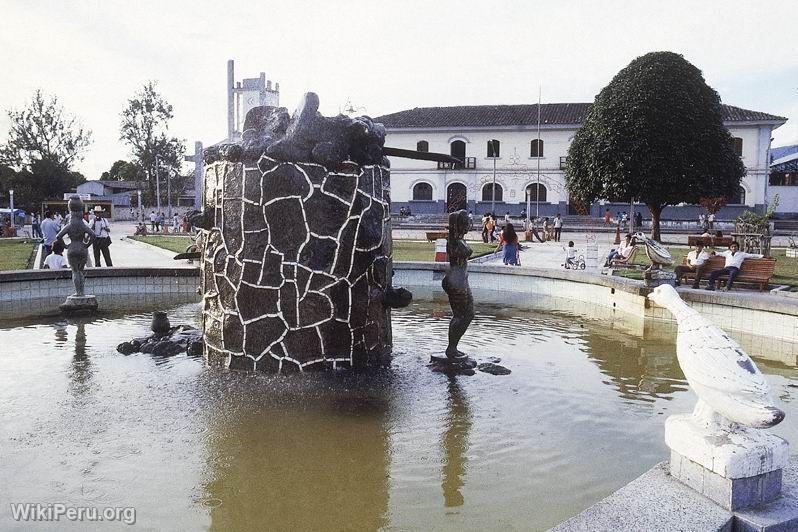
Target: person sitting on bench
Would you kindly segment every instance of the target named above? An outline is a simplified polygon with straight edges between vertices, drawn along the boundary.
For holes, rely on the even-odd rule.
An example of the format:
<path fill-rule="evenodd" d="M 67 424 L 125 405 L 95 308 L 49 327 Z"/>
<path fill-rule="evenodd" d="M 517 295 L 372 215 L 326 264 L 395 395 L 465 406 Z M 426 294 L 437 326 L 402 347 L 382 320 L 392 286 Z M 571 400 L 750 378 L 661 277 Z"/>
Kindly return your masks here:
<path fill-rule="evenodd" d="M 733 282 L 737 276 L 744 260 L 748 258 L 763 258 L 762 254 L 753 254 L 739 251 L 739 244 L 735 241 L 728 245 L 730 249 L 717 255 L 725 257 L 725 264 L 724 268 L 712 271 L 709 277 L 709 283 L 706 290 L 715 290 L 715 282 L 722 274 L 728 274 L 728 279 L 725 290 L 730 290 Z"/>
<path fill-rule="evenodd" d="M 695 272 L 695 279 L 691 287 L 697 289 L 704 272 L 706 266 L 706 262 L 710 257 L 709 253 L 705 251 L 703 242 L 699 242 L 695 245 L 696 249 L 688 253 L 687 258 L 688 265 L 685 266 L 681 265 L 675 268 L 676 279 L 675 283 L 677 287 L 681 284 L 681 280 L 685 273 L 690 272 Z"/>
<path fill-rule="evenodd" d="M 628 262 L 636 248 L 636 242 L 634 242 L 631 234 L 627 233 L 625 237 L 625 241 L 621 243 L 618 249 L 612 249 L 606 258 L 605 267 L 611 266 L 613 261 L 624 264 Z"/>

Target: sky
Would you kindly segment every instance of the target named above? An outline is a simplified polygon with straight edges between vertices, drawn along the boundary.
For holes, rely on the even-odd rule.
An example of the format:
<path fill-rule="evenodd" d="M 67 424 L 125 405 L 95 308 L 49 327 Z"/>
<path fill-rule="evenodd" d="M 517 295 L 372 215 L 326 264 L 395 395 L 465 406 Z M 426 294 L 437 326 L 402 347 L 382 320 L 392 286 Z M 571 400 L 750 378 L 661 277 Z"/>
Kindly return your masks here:
<path fill-rule="evenodd" d="M 576 1 L 366 0 L 336 1 L 310 0 L 230 2 L 210 1 L 123 1 L 0 0 L 0 64 L 3 74 L 0 89 L 0 142 L 4 141 L 9 122 L 5 111 L 24 107 L 36 89 L 58 97 L 63 106 L 93 132 L 93 144 L 76 168 L 90 179 L 96 179 L 118 159 L 129 159 L 129 149 L 119 141 L 120 111 L 145 82 L 153 79 L 175 113 L 169 133 L 185 140 L 190 152 L 196 139 L 208 146 L 226 137 L 226 61 L 235 59 L 236 79 L 257 77 L 261 71 L 280 86 L 280 104 L 292 111 L 305 91 L 319 93 L 322 114 L 335 115 L 350 101 L 371 117 L 415 107 L 433 106 L 536 103 L 540 87 L 543 103 L 590 102 L 617 72 L 637 56 L 662 49 L 679 53 L 702 70 L 707 83 L 718 91 L 724 103 L 787 117 L 789 121 L 774 132 L 773 147 L 798 143 L 798 42 L 795 38 L 798 1 Z"/>

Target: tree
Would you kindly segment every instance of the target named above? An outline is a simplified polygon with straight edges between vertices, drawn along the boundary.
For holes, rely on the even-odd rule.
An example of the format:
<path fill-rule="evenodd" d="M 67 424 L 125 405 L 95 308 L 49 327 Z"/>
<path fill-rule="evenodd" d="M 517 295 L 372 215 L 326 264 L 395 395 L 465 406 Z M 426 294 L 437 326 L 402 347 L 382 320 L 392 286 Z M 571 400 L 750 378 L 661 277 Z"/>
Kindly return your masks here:
<path fill-rule="evenodd" d="M 74 189 L 80 184 L 86 181 L 85 177 L 80 173 L 68 170 L 57 164 L 42 160 L 35 160 L 29 169 L 25 168 L 17 171 L 8 166 L 0 165 L 0 187 L 4 190 L 13 189 L 15 193 L 15 206 L 30 212 L 39 212 L 42 201 L 49 198 L 61 198 L 63 193 Z"/>
<path fill-rule="evenodd" d="M 109 171 L 103 172 L 100 179 L 105 180 L 132 181 L 139 181 L 144 179 L 144 171 L 137 164 L 122 160 L 117 160 L 111 167 Z"/>
<path fill-rule="evenodd" d="M 0 149 L 0 158 L 4 164 L 20 168 L 29 168 L 37 161 L 45 161 L 68 171 L 75 162 L 82 160 L 83 154 L 91 142 L 91 131 L 84 129 L 77 118 L 66 113 L 55 96 L 47 98 L 38 89 L 34 94 L 28 107 L 20 111 L 9 110 L 7 114 L 11 123 L 7 141 Z"/>
<path fill-rule="evenodd" d="M 746 169 L 734 151 L 731 136 L 722 123 L 722 110 L 718 94 L 706 84 L 700 71 L 680 55 L 670 52 L 653 52 L 637 58 L 617 74 L 599 94 L 570 146 L 566 163 L 566 185 L 570 196 L 576 201 L 589 204 L 597 199 L 624 200 L 633 199 L 647 203 L 652 215 L 652 238 L 660 240 L 660 216 L 664 206 L 683 202 L 696 203 L 704 196 L 730 196 L 736 192 Z"/>
<path fill-rule="evenodd" d="M 181 140 L 167 135 L 169 122 L 173 117 L 173 107 L 158 93 L 154 82 L 150 81 L 128 101 L 127 106 L 121 114 L 120 139 L 130 146 L 135 165 L 142 169 L 148 182 L 149 193 L 147 199 L 152 202 L 155 198 L 156 182 L 156 166 L 161 178 L 165 182 L 166 172 L 171 172 L 176 176 L 180 175 L 180 170 L 184 156 L 185 148 Z M 165 199 L 166 187 L 161 185 L 161 197 Z"/>

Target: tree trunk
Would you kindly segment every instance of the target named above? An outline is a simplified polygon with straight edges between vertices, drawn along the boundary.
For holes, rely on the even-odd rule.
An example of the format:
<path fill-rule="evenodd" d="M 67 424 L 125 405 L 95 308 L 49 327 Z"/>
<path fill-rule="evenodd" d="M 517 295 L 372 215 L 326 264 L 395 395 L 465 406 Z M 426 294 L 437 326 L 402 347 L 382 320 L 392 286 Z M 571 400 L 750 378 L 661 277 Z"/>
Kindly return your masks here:
<path fill-rule="evenodd" d="M 652 217 L 652 223 L 651 238 L 661 243 L 660 228 L 660 218 L 663 206 L 659 205 L 648 204 Z"/>

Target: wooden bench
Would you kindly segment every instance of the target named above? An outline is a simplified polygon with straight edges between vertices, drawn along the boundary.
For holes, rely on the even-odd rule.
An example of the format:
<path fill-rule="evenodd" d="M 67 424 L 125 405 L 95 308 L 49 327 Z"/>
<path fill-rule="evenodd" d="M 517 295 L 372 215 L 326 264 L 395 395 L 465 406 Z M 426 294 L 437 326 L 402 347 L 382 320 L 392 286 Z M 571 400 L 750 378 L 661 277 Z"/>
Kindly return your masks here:
<path fill-rule="evenodd" d="M 426 232 L 426 238 L 428 242 L 432 242 L 438 239 L 448 239 L 448 230 L 446 231 L 434 231 Z"/>
<path fill-rule="evenodd" d="M 735 283 L 748 283 L 757 285 L 761 291 L 768 288 L 770 278 L 774 275 L 775 269 L 776 259 L 770 258 L 764 258 L 760 259 L 745 259 L 739 273 L 735 280 Z M 712 271 L 724 268 L 725 262 L 725 258 L 720 256 L 711 256 L 704 269 L 703 278 L 708 279 L 709 275 Z M 695 280 L 695 272 L 685 272 L 684 279 Z M 719 281 L 727 279 L 728 275 L 724 274 L 718 278 Z M 682 260 L 682 265 L 687 266 L 687 257 Z"/>
<path fill-rule="evenodd" d="M 695 247 L 699 243 L 703 243 L 704 246 L 719 247 L 728 247 L 734 240 L 734 238 L 729 236 L 719 237 L 709 236 L 711 237 L 706 237 L 699 235 L 688 235 L 688 246 Z"/>

